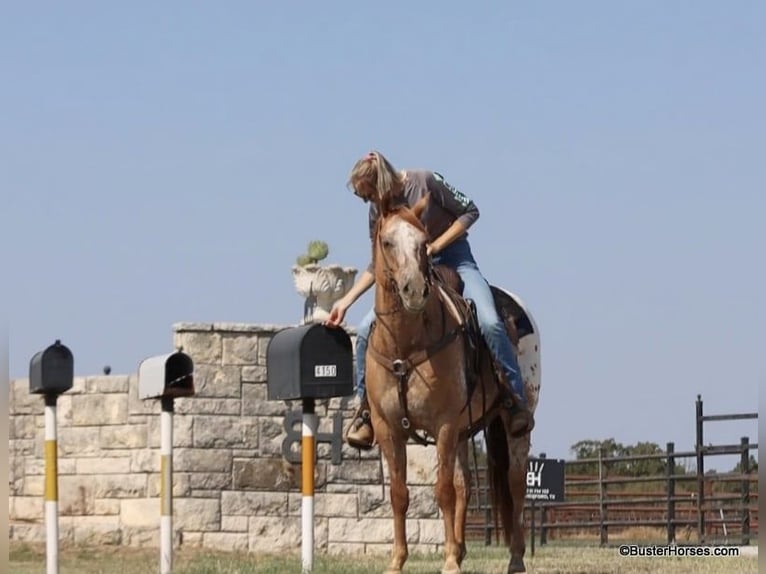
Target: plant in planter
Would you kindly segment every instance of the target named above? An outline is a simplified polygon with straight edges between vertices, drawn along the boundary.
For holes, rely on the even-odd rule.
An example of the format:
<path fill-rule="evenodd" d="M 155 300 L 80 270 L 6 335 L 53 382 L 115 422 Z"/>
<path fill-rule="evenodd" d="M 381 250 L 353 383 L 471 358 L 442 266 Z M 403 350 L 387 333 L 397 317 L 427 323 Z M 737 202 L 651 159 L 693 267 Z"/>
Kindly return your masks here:
<path fill-rule="evenodd" d="M 358 269 L 351 267 L 343 267 L 336 264 L 320 265 L 320 261 L 326 259 L 329 253 L 329 246 L 323 241 L 314 240 L 309 242 L 306 253 L 298 256 L 296 263 L 292 268 L 294 283 L 299 294 L 305 298 L 303 323 L 322 322 L 328 317 L 333 304 L 347 293 L 352 286 Z"/>

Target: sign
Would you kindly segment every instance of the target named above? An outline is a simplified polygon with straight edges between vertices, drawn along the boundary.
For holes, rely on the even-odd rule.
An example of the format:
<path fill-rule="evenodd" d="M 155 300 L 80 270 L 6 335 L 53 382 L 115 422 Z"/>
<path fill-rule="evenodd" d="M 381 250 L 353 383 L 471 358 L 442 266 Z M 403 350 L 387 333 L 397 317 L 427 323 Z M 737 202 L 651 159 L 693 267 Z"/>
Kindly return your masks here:
<path fill-rule="evenodd" d="M 337 366 L 334 364 L 330 365 L 314 365 L 314 375 L 316 378 L 327 377 L 337 377 Z"/>
<path fill-rule="evenodd" d="M 559 460 L 543 458 L 529 458 L 526 479 L 526 499 L 547 502 L 560 502 L 564 501 L 564 482 L 565 466 L 563 460 Z"/>

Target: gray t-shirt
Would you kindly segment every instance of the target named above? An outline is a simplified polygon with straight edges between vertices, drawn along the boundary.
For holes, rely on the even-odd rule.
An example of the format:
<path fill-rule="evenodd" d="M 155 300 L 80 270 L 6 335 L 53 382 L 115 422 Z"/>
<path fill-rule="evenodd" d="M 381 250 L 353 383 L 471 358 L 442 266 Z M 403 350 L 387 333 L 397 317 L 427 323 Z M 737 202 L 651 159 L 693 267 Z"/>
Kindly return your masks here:
<path fill-rule="evenodd" d="M 478 219 L 479 211 L 473 201 L 446 181 L 441 174 L 427 170 L 418 169 L 416 170 L 406 170 L 406 177 L 403 194 L 404 201 L 411 207 L 430 192 L 430 199 L 420 218 L 428 233 L 428 241 L 432 242 L 451 226 L 454 221 L 459 220 L 467 230 Z M 375 227 L 379 216 L 376 204 L 371 202 L 369 212 L 369 228 L 370 238 L 373 239 Z M 373 273 L 373 267 L 371 262 L 367 269 Z"/>

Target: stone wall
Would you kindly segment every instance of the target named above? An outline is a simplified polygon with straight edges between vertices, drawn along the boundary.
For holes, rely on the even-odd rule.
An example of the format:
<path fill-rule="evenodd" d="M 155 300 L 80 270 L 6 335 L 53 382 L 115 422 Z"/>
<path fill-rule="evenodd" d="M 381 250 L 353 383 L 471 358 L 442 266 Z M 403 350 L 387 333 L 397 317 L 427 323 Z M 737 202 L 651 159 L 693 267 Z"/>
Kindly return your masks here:
<path fill-rule="evenodd" d="M 176 544 L 222 549 L 273 552 L 300 548 L 300 404 L 266 399 L 266 349 L 271 337 L 283 327 L 263 325 L 215 324 L 179 324 L 174 327 L 174 347 L 180 347 L 194 359 L 196 396 L 177 400 L 174 421 L 174 526 Z M 159 402 L 138 400 L 136 375 L 77 377 L 73 389 L 60 397 L 58 404 L 58 448 L 60 531 L 62 542 L 159 546 Z M 347 446 L 340 438 L 356 406 L 350 397 L 318 401 L 319 437 L 316 473 L 315 542 L 319 552 L 389 552 L 392 537 L 392 523 L 385 463 L 380 461 L 378 448 L 364 454 Z M 9 434 L 10 468 L 10 538 L 17 540 L 44 540 L 43 503 L 44 473 L 43 450 L 43 399 L 30 393 L 27 379 L 11 383 Z M 438 551 L 443 537 L 442 522 L 433 494 L 435 450 L 411 444 L 408 474 L 411 501 L 408 516 L 408 535 L 412 551 Z"/>

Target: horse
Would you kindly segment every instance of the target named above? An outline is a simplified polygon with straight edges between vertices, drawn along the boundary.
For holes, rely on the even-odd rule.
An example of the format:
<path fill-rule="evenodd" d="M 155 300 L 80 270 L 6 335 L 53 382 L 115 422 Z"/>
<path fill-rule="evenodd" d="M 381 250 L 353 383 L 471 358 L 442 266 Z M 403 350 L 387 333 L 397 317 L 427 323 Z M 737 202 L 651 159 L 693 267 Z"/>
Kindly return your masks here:
<path fill-rule="evenodd" d="M 435 444 L 438 458 L 435 495 L 443 515 L 445 539 L 443 573 L 457 574 L 466 555 L 465 528 L 471 481 L 468 463 L 468 439 L 483 429 L 487 448 L 489 481 L 493 514 L 502 520 L 504 544 L 511 549 L 507 572 L 524 572 L 525 544 L 523 512 L 530 433 L 517 438 L 509 436 L 510 415 L 495 365 L 481 339 L 474 353 L 469 344 L 470 311 L 461 315 L 459 307 L 467 302 L 459 296 L 460 278 L 454 271 L 432 266 L 426 250 L 427 233 L 419 218 L 428 201 L 428 195 L 412 207 L 379 204 L 379 217 L 373 233 L 374 302 L 376 317 L 368 339 L 366 378 L 370 416 L 376 439 L 389 470 L 394 539 L 388 573 L 399 573 L 408 557 L 405 520 L 410 498 L 406 482 L 407 455 L 406 446 L 411 437 L 422 444 Z M 519 335 L 511 310 L 514 300 L 493 285 L 492 290 L 514 346 L 518 351 Z M 528 376 L 525 382 L 530 410 L 536 409 L 539 384 L 530 384 Z"/>

